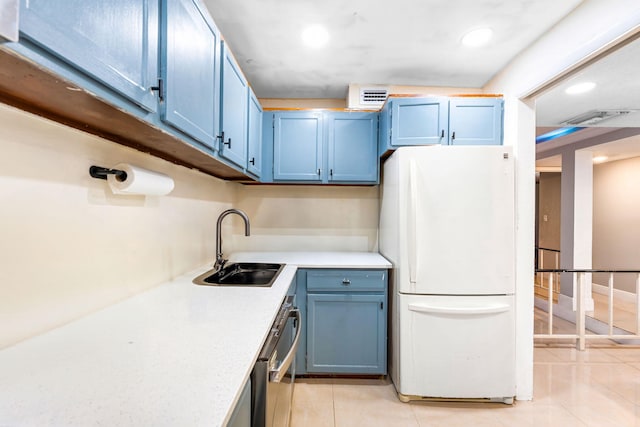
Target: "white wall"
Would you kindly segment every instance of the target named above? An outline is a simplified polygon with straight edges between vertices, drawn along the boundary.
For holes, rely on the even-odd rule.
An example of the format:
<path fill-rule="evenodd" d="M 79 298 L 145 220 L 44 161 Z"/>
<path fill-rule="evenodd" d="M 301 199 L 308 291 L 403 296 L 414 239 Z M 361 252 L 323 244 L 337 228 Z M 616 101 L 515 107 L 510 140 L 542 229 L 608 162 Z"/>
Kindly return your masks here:
<path fill-rule="evenodd" d="M 356 251 L 377 251 L 378 207 L 378 186 L 359 187 L 246 185 L 239 188 L 237 194 L 237 207 L 246 211 L 251 219 L 251 237 L 244 237 L 238 228 L 233 245 L 237 250 L 258 251 L 275 251 L 298 250 L 314 251 L 325 250 Z"/>
<path fill-rule="evenodd" d="M 628 269 L 633 270 L 640 269 L 640 157 L 604 163 L 594 166 L 593 211 L 593 267 L 599 269 Z M 635 293 L 635 275 L 622 275 L 616 275 L 614 283 L 616 288 Z M 594 282 L 606 285 L 608 280 L 607 275 L 594 275 Z"/>
<path fill-rule="evenodd" d="M 213 259 L 215 219 L 222 210 L 231 206 L 238 186 L 176 165 L 0 104 L 0 325 L 0 348 L 60 325 L 186 272 Z M 92 164 L 109 167 L 123 161 L 168 174 L 175 180 L 175 190 L 166 197 L 114 196 L 108 188 L 105 181 L 91 178 L 87 170 Z"/>
<path fill-rule="evenodd" d="M 532 399 L 533 393 L 533 289 L 533 271 L 535 192 L 535 109 L 534 99 L 527 98 L 532 94 L 541 93 L 575 68 L 634 33 L 640 21 L 640 4 L 635 0 L 619 0 L 613 1 L 585 0 L 566 18 L 555 26 L 523 52 L 482 88 L 487 92 L 505 94 L 505 145 L 513 145 L 516 158 L 516 273 L 517 280 L 516 311 L 517 316 L 516 325 L 517 342 L 516 355 L 517 377 L 517 399 L 522 400 Z"/>
<path fill-rule="evenodd" d="M 0 104 L 0 325 L 0 349 L 38 334 L 178 276 L 197 267 L 213 263 L 216 219 L 223 210 L 232 207 L 244 209 L 251 219 L 252 235 L 244 238 L 241 220 L 234 215 L 226 218 L 223 227 L 225 254 L 236 251 L 317 250 L 377 251 L 378 191 L 376 186 L 361 187 L 267 186 L 229 183 Z M 171 175 L 176 184 L 175 191 L 165 197 L 117 196 L 112 194 L 104 181 L 91 178 L 87 170 L 92 164 L 109 167 L 122 161 Z"/>

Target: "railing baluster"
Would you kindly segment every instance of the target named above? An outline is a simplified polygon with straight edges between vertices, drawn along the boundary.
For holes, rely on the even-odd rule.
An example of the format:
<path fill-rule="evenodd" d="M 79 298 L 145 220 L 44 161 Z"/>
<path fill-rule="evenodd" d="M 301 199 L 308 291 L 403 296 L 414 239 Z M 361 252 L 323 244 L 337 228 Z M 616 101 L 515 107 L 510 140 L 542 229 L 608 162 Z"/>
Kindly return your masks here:
<path fill-rule="evenodd" d="M 548 306 L 548 329 L 550 336 L 553 332 L 553 274 L 549 273 Z"/>
<path fill-rule="evenodd" d="M 609 273 L 608 289 L 609 293 L 608 312 L 609 334 L 613 336 L 613 324 L 614 320 L 613 316 L 614 292 L 613 273 Z"/>
<path fill-rule="evenodd" d="M 585 273 L 580 271 L 577 275 L 577 294 L 573 296 L 575 301 L 577 295 L 577 298 L 577 320 L 576 324 L 577 328 L 578 340 L 577 346 L 580 351 L 585 350 L 586 346 L 585 340 L 586 330 L 585 326 L 586 318 L 585 308 L 583 302 Z M 574 279 L 576 274 L 574 273 Z"/>
<path fill-rule="evenodd" d="M 640 269 L 632 270 L 607 270 L 585 269 L 554 269 L 538 268 L 535 274 L 541 274 L 542 285 L 546 282 L 543 274 L 547 273 L 548 292 L 547 296 L 548 306 L 548 333 L 534 333 L 534 339 L 570 339 L 575 340 L 577 349 L 581 351 L 585 350 L 587 340 L 604 338 L 616 341 L 635 340 L 640 340 Z M 608 298 L 607 327 L 602 331 L 587 335 L 586 326 L 586 307 L 584 299 L 590 291 L 590 286 L 587 282 L 587 277 L 594 273 L 608 273 Z M 614 319 L 615 315 L 615 274 L 634 274 L 636 279 L 636 295 L 635 299 L 636 311 L 635 333 L 629 333 L 624 331 L 620 333 L 615 333 Z M 561 273 L 571 274 L 573 289 L 573 309 L 575 313 L 575 333 L 554 333 L 554 309 L 553 298 L 554 289 L 560 281 Z M 594 322 L 595 331 L 599 331 L 598 322 Z M 598 320 L 597 316 L 594 320 Z"/>

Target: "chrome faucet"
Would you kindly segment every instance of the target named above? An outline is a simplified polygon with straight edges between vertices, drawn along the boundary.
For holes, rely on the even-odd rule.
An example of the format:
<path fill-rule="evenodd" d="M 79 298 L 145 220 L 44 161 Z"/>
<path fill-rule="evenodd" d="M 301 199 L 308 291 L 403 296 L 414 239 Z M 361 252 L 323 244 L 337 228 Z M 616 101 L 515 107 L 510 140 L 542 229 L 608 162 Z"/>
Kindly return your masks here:
<path fill-rule="evenodd" d="M 232 214 L 236 214 L 240 216 L 244 221 L 245 225 L 245 236 L 250 236 L 250 224 L 249 219 L 245 212 L 241 210 L 237 209 L 229 209 L 222 212 L 219 216 L 217 220 L 216 231 L 216 257 L 214 265 L 214 269 L 217 270 L 222 269 L 227 261 L 228 260 L 223 258 L 222 246 L 221 227 L 222 221 L 227 215 Z"/>

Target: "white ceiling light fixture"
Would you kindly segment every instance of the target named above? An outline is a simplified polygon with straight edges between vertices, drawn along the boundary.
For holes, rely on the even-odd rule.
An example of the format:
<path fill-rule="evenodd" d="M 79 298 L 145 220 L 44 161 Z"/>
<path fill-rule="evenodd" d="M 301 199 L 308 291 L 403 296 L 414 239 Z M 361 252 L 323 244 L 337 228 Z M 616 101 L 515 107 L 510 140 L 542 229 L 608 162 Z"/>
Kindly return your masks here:
<path fill-rule="evenodd" d="M 490 28 L 480 28 L 469 31 L 462 38 L 461 42 L 464 46 L 471 47 L 480 47 L 486 45 L 491 39 L 493 35 L 493 30 Z"/>
<path fill-rule="evenodd" d="M 576 126 L 591 126 L 603 121 L 616 117 L 636 113 L 638 110 L 592 110 L 562 122 L 563 125 Z"/>
<path fill-rule="evenodd" d="M 597 156 L 592 158 L 593 163 L 597 164 L 605 162 L 608 158 L 608 157 L 603 155 L 601 156 Z"/>
<path fill-rule="evenodd" d="M 302 39 L 305 45 L 314 48 L 319 48 L 324 46 L 328 43 L 329 39 L 329 33 L 323 26 L 319 25 L 311 25 L 303 30 L 302 35 Z"/>
<path fill-rule="evenodd" d="M 588 92 L 592 90 L 596 87 L 596 83 L 592 82 L 584 82 L 576 84 L 575 84 L 569 87 L 564 92 L 571 95 L 575 95 L 584 93 Z"/>

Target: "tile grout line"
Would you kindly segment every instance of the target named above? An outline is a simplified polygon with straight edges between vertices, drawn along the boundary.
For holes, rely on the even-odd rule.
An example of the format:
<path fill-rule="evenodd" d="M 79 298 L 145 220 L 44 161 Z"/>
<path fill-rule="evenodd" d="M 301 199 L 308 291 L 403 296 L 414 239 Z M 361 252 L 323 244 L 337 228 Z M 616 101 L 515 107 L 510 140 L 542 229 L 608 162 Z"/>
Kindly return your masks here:
<path fill-rule="evenodd" d="M 334 380 L 332 380 L 331 387 L 332 400 L 333 420 L 333 426 L 336 427 L 337 425 L 336 412 L 335 401 L 335 397 L 334 388 L 335 384 Z"/>

